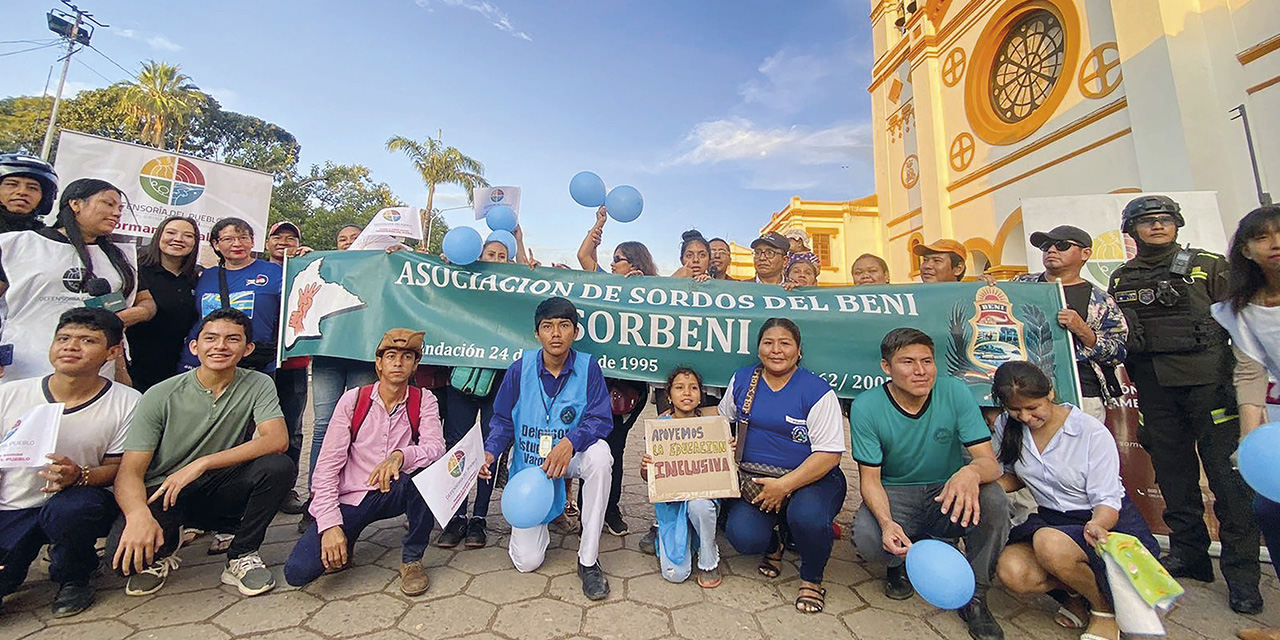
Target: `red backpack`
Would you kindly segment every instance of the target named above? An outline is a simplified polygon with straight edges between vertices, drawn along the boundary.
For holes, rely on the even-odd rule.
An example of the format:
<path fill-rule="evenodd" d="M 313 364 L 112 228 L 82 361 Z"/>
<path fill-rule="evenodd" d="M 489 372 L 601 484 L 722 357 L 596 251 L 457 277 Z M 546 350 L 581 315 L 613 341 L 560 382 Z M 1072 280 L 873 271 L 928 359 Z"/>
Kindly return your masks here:
<path fill-rule="evenodd" d="M 367 385 L 359 388 L 351 424 L 351 441 L 354 443 L 359 430 L 372 407 L 373 401 L 372 397 L 374 385 Z M 419 427 L 421 419 L 422 390 L 419 386 L 409 385 L 406 405 L 411 431 L 412 444 L 417 444 L 419 440 Z"/>

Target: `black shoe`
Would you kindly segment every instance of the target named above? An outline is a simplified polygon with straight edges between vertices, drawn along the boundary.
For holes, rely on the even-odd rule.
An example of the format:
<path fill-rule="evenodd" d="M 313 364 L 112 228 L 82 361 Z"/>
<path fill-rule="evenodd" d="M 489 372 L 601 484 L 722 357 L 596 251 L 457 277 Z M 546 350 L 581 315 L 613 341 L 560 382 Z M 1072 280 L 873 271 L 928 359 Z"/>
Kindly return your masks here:
<path fill-rule="evenodd" d="M 599 562 L 589 567 L 578 564 L 578 574 L 582 582 L 582 589 L 585 596 L 590 600 L 596 601 L 605 599 L 610 593 L 609 583 L 600 566 Z"/>
<path fill-rule="evenodd" d="M 467 518 L 463 516 L 455 516 L 448 524 L 433 544 L 437 547 L 450 549 L 455 547 L 464 540 L 467 534 L 468 522 Z"/>
<path fill-rule="evenodd" d="M 309 499 L 304 500 L 297 489 L 292 489 L 280 507 L 280 512 L 289 515 L 296 515 L 304 513 L 309 505 Z"/>
<path fill-rule="evenodd" d="M 656 555 L 657 551 L 656 547 L 658 534 L 658 526 L 653 524 L 639 542 L 639 548 L 642 553 L 652 555 Z"/>
<path fill-rule="evenodd" d="M 626 536 L 629 532 L 626 522 L 623 520 L 619 511 L 614 511 L 605 513 L 605 527 L 608 532 L 615 536 Z"/>
<path fill-rule="evenodd" d="M 1234 612 L 1245 615 L 1253 615 L 1263 612 L 1263 600 L 1257 585 L 1242 587 L 1229 584 L 1229 605 Z"/>
<path fill-rule="evenodd" d="M 65 583 L 60 586 L 51 606 L 53 618 L 63 618 L 73 616 L 83 612 L 95 602 L 95 590 L 88 584 Z"/>
<path fill-rule="evenodd" d="M 1158 560 L 1173 578 L 1188 578 L 1207 583 L 1212 583 L 1215 579 L 1211 560 L 1207 555 L 1199 560 L 1190 561 L 1169 553 Z"/>
<path fill-rule="evenodd" d="M 970 636 L 976 640 L 1003 640 L 1005 636 L 1004 632 L 987 607 L 983 599 L 976 597 L 956 612 L 966 623 Z"/>
<path fill-rule="evenodd" d="M 486 519 L 479 517 L 473 517 L 468 524 L 465 540 L 465 547 L 473 549 L 484 548 L 487 544 Z"/>
<path fill-rule="evenodd" d="M 313 516 L 309 512 L 308 510 L 304 510 L 303 515 L 297 526 L 297 531 L 300 535 L 306 532 L 311 524 L 315 521 Z"/>
<path fill-rule="evenodd" d="M 915 593 L 913 586 L 911 583 L 904 565 L 900 565 L 896 567 L 888 567 L 884 589 L 885 596 L 894 600 L 905 600 L 911 598 Z"/>

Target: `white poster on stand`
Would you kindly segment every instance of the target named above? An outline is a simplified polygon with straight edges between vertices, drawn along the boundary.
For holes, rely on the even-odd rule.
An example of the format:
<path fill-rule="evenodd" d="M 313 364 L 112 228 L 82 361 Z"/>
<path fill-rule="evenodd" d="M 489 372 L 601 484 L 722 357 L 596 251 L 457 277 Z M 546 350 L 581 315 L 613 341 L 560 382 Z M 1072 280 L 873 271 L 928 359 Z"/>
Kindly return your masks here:
<path fill-rule="evenodd" d="M 516 214 L 518 220 L 520 211 L 520 200 L 521 188 L 512 186 L 477 188 L 473 190 L 473 204 L 476 221 L 485 218 L 489 209 L 499 205 L 509 206 Z"/>
<path fill-rule="evenodd" d="M 13 425 L 0 425 L 5 430 L 0 436 L 0 468 L 23 468 L 42 467 L 50 461 L 44 456 L 55 452 L 60 422 L 65 407 L 62 403 L 41 404 L 27 411 Z"/>
<path fill-rule="evenodd" d="M 477 481 L 479 472 L 485 458 L 480 428 L 478 424 L 439 459 L 412 477 L 414 484 L 439 523 L 448 523 Z"/>
<path fill-rule="evenodd" d="M 202 245 L 207 244 L 209 231 L 219 219 L 236 216 L 247 221 L 254 230 L 254 251 L 263 252 L 273 183 L 271 174 L 149 147 L 71 131 L 63 130 L 60 135 L 55 168 L 62 188 L 79 178 L 97 178 L 109 182 L 124 192 L 130 206 L 123 213 L 115 234 L 149 239 L 160 222 L 171 216 L 179 215 L 193 218 L 198 222 Z"/>

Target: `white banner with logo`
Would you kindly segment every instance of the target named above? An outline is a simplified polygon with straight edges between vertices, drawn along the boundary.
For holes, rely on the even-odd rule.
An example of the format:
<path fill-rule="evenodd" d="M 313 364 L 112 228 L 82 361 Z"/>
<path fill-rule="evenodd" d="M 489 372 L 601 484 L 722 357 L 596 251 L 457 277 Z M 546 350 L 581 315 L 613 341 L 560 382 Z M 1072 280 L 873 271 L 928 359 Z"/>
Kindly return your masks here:
<path fill-rule="evenodd" d="M 412 477 L 414 484 L 435 516 L 437 522 L 447 524 L 477 481 L 479 472 L 485 457 L 480 428 L 477 424 L 459 442 L 439 459 Z"/>
<path fill-rule="evenodd" d="M 501 186 L 497 187 L 477 188 L 473 190 L 473 203 L 475 219 L 480 220 L 485 218 L 489 209 L 499 205 L 509 206 L 516 214 L 518 219 L 520 211 L 520 200 L 521 188 L 512 186 Z"/>
<path fill-rule="evenodd" d="M 385 249 L 400 242 L 399 238 L 406 238 L 417 241 L 422 239 L 423 231 L 420 210 L 413 207 L 395 207 L 382 209 L 374 215 L 350 247 L 351 250 Z"/>
<path fill-rule="evenodd" d="M 133 208 L 124 212 L 116 233 L 121 235 L 150 238 L 158 224 L 170 216 L 180 215 L 194 218 L 199 224 L 202 243 L 207 243 L 209 231 L 217 220 L 228 217 L 239 217 L 250 223 L 254 230 L 254 251 L 263 252 L 273 181 L 271 174 L 64 129 L 60 135 L 55 168 L 61 188 L 80 178 L 96 178 L 108 181 L 123 191 Z"/>
<path fill-rule="evenodd" d="M 22 468 L 41 467 L 48 463 L 47 455 L 55 452 L 60 422 L 64 408 L 63 403 L 40 404 L 26 412 L 12 425 L 2 425 L 5 429 L 0 444 L 0 468 Z"/>
<path fill-rule="evenodd" d="M 1178 203 L 1187 225 L 1178 231 L 1178 242 L 1216 253 L 1226 253 L 1227 241 L 1215 192 L 1168 192 L 1160 194 L 1145 194 L 1135 193 L 1025 198 L 1021 199 L 1028 268 L 1031 272 L 1043 271 L 1040 249 L 1030 246 L 1030 234 L 1039 231 L 1048 231 L 1059 225 L 1075 226 L 1089 233 L 1093 240 L 1092 255 L 1081 275 L 1106 289 L 1111 272 L 1136 254 L 1136 243 L 1120 230 L 1122 211 L 1127 203 L 1141 195 L 1166 195 Z"/>

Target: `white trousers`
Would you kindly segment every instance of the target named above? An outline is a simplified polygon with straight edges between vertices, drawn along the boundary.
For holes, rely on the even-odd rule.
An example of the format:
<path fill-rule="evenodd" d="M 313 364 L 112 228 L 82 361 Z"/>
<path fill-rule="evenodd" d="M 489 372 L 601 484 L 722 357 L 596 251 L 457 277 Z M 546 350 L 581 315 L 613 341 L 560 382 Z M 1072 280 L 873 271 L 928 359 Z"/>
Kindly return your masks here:
<path fill-rule="evenodd" d="M 582 527 L 578 557 L 582 566 L 594 566 L 598 560 L 600 539 L 611 480 L 613 457 L 606 441 L 600 440 L 572 457 L 564 481 L 581 478 L 584 484 L 580 498 L 580 508 Z M 509 543 L 509 554 L 516 569 L 521 572 L 530 572 L 540 567 L 545 558 L 545 553 L 550 541 L 547 524 L 531 528 L 512 528 Z"/>

